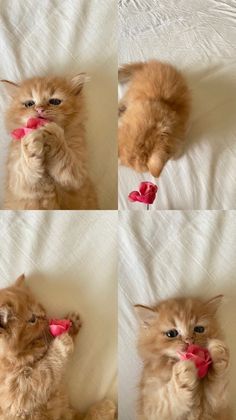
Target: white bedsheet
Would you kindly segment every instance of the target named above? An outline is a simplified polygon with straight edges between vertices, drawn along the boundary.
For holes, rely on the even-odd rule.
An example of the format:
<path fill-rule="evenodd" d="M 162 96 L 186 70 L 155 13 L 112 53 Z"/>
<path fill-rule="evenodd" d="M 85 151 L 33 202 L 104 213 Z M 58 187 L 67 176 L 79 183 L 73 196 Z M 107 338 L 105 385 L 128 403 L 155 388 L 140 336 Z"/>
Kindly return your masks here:
<path fill-rule="evenodd" d="M 120 214 L 119 231 L 120 266 L 119 274 L 119 420 L 135 420 L 135 405 L 137 398 L 137 388 L 141 367 L 141 363 L 136 352 L 136 341 L 138 329 L 138 323 L 133 310 L 133 304 L 152 305 L 165 298 L 176 296 L 199 296 L 212 297 L 223 292 L 225 300 L 220 313 L 221 321 L 231 352 L 231 400 L 236 413 L 236 403 L 234 398 L 236 390 L 236 362 L 235 358 L 236 350 L 236 340 L 235 336 L 236 324 L 235 312 L 236 284 L 235 278 L 236 268 L 236 223 L 235 212 L 166 212 L 124 212 Z"/>
<path fill-rule="evenodd" d="M 70 396 L 74 407 L 84 410 L 92 403 L 106 396 L 116 399 L 117 341 L 117 310 L 116 306 L 117 284 L 116 262 L 117 216 L 116 212 L 46 212 L 5 212 L 0 212 L 0 288 L 5 287 L 12 283 L 20 273 L 25 272 L 28 284 L 38 298 L 45 306 L 50 316 L 55 317 L 62 317 L 70 311 L 76 311 L 80 313 L 83 324 L 76 343 L 75 352 L 71 360 L 67 375 Z"/>
<path fill-rule="evenodd" d="M 117 120 L 117 66 L 116 23 L 117 9 L 115 0 L 42 0 L 38 1 L 30 0 L 0 0 L 0 79 L 7 79 L 15 81 L 36 75 L 55 74 L 69 74 L 73 75 L 85 70 L 92 79 L 86 86 L 89 119 L 87 124 L 90 168 L 90 172 L 98 190 L 100 209 L 117 209 L 117 153 L 116 142 Z M 0 136 L 1 140 L 0 149 L 0 209 L 3 201 L 3 185 L 5 173 L 5 163 L 8 141 L 3 124 L 3 114 L 6 107 L 6 98 L 3 87 L 0 86 Z"/>
<path fill-rule="evenodd" d="M 158 182 L 160 188 L 158 198 L 152 208 L 166 209 L 236 209 L 236 120 L 235 116 L 236 98 L 236 0 L 119 0 L 119 64 L 154 58 L 169 62 L 181 69 L 188 79 L 193 98 L 193 107 L 190 130 L 187 137 L 187 149 L 185 155 L 177 161 L 170 161 L 166 166 Z M 156 181 L 148 173 L 139 175 L 130 168 L 119 167 L 119 208 L 140 209 L 140 204 L 128 203 L 127 196 L 129 191 L 136 190 L 141 180 Z"/>

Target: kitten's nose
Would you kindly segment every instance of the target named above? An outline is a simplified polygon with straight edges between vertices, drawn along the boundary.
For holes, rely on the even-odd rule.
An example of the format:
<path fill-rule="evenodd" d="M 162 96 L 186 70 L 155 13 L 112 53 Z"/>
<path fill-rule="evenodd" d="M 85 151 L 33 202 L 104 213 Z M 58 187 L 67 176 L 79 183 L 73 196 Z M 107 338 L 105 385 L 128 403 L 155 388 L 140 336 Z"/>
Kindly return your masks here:
<path fill-rule="evenodd" d="M 35 110 L 39 113 L 37 114 L 42 114 L 44 112 L 44 108 L 42 107 L 36 107 Z"/>
<path fill-rule="evenodd" d="M 193 337 L 186 337 L 185 339 L 184 337 L 184 342 L 187 344 L 193 344 Z"/>

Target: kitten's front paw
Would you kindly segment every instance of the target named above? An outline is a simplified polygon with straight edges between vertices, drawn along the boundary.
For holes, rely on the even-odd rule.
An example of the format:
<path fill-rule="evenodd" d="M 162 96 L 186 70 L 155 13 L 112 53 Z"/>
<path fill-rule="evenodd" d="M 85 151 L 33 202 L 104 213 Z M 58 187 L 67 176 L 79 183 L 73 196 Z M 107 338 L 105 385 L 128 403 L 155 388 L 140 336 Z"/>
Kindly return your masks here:
<path fill-rule="evenodd" d="M 208 348 L 209 351 L 212 359 L 213 365 L 214 370 L 220 373 L 220 372 L 224 372 L 227 368 L 229 364 L 229 350 L 227 346 L 221 341 L 216 339 L 213 339 L 209 341 Z"/>
<path fill-rule="evenodd" d="M 72 337 L 66 332 L 67 333 L 64 333 L 54 339 L 54 346 L 58 347 L 65 356 L 72 353 L 74 349 L 74 345 Z"/>
<path fill-rule="evenodd" d="M 198 382 L 197 371 L 197 370 L 193 362 L 189 360 L 185 360 L 187 361 L 180 361 L 175 364 L 173 368 L 173 374 L 176 382 L 179 387 L 183 388 L 187 388 L 191 390 L 194 389 Z"/>
<path fill-rule="evenodd" d="M 41 171 L 44 166 L 45 149 L 45 145 L 44 140 L 39 130 L 35 130 L 24 137 L 21 144 L 22 146 L 22 151 L 25 159 L 30 166 L 37 170 L 41 169 Z"/>
<path fill-rule="evenodd" d="M 69 330 L 69 334 L 74 337 L 75 336 L 77 335 L 82 325 L 82 323 L 80 319 L 80 315 L 78 313 L 74 312 L 70 312 L 65 318 L 70 320 L 72 323 L 72 324 Z"/>
<path fill-rule="evenodd" d="M 45 136 L 50 137 L 57 137 L 59 138 L 64 135 L 64 131 L 62 127 L 61 127 L 57 124 L 53 122 L 50 122 L 44 125 L 44 126 L 40 128 Z"/>
<path fill-rule="evenodd" d="M 86 420 L 114 420 L 116 417 L 116 407 L 114 403 L 110 400 L 102 400 L 102 401 L 93 405 L 90 409 L 87 416 L 86 415 Z"/>
<path fill-rule="evenodd" d="M 53 122 L 50 122 L 39 129 L 42 131 L 42 135 L 44 136 L 44 140 L 46 147 L 46 153 L 47 163 L 50 163 L 50 158 L 55 158 L 57 154 L 63 146 L 64 144 L 64 131 L 60 126 Z"/>

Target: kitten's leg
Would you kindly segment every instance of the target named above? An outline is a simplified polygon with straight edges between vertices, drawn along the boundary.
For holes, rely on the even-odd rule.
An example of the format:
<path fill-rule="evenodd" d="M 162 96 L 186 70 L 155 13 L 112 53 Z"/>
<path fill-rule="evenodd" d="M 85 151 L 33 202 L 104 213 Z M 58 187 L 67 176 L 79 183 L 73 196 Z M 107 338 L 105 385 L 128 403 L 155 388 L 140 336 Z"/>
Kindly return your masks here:
<path fill-rule="evenodd" d="M 214 410 L 217 411 L 221 408 L 227 407 L 228 403 L 228 382 L 229 350 L 225 344 L 222 341 L 215 339 L 209 341 L 208 348 L 211 355 L 212 361 L 212 365 L 209 370 L 205 383 L 205 391 L 207 395 L 207 399 Z"/>
<path fill-rule="evenodd" d="M 129 81 L 137 70 L 141 70 L 143 67 L 144 63 L 140 62 L 136 62 L 138 63 L 125 64 L 120 66 L 118 70 L 118 81 L 121 83 L 125 83 Z"/>
<path fill-rule="evenodd" d="M 60 385 L 65 372 L 68 360 L 74 348 L 73 340 L 67 332 L 53 339 L 44 358 L 38 361 L 35 365 L 23 367 L 17 372 L 14 378 L 14 383 L 12 380 L 12 387 L 16 389 L 19 388 L 24 389 L 24 394 L 32 397 L 28 400 L 24 400 L 24 405 L 22 399 L 15 399 L 14 403 L 11 407 L 12 413 L 22 412 L 27 414 L 36 408 L 47 403 L 53 390 L 57 389 Z"/>
<path fill-rule="evenodd" d="M 195 401 L 196 392 L 199 382 L 197 375 L 197 371 L 195 366 L 193 362 L 189 361 L 178 361 L 173 367 L 173 372 L 171 380 L 168 385 L 169 391 L 169 398 L 171 399 L 170 403 L 172 407 L 172 414 L 177 413 L 177 412 L 182 415 L 185 415 L 189 413 Z"/>
<path fill-rule="evenodd" d="M 63 129 L 55 123 L 49 123 L 43 127 L 43 131 L 45 139 L 45 143 L 47 144 L 46 162 L 47 170 L 54 180 L 63 187 L 69 190 L 75 190 L 81 187 L 87 177 L 87 169 L 84 160 L 85 149 L 80 151 L 71 150 L 67 145 L 64 135 Z"/>
<path fill-rule="evenodd" d="M 25 176 L 25 182 L 32 184 L 36 183 L 45 176 L 45 146 L 44 141 L 41 130 L 34 130 L 22 139 L 21 144 L 21 149 L 22 153 L 21 158 L 21 168 L 22 172 Z"/>

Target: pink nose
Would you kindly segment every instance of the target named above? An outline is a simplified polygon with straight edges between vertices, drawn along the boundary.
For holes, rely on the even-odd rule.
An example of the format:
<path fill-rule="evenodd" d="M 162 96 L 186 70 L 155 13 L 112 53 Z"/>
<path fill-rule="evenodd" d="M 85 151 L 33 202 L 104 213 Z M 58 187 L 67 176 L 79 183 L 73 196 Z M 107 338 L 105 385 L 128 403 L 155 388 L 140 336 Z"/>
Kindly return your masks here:
<path fill-rule="evenodd" d="M 184 342 L 187 344 L 193 344 L 193 338 L 191 337 L 186 337 L 185 339 L 184 337 Z"/>
<path fill-rule="evenodd" d="M 44 108 L 42 107 L 37 107 L 35 108 L 38 113 L 41 114 L 44 112 Z"/>

